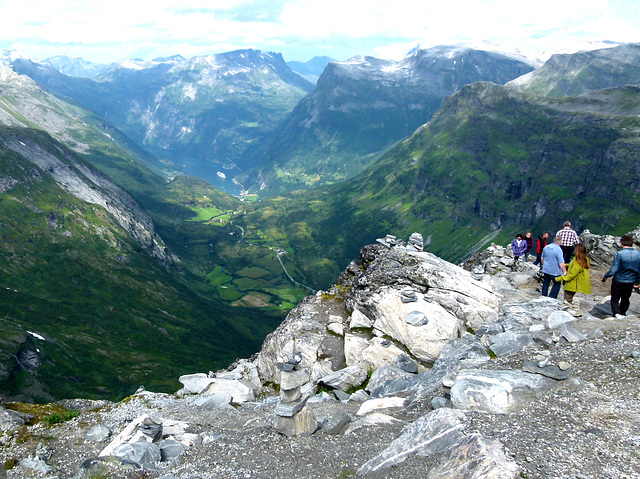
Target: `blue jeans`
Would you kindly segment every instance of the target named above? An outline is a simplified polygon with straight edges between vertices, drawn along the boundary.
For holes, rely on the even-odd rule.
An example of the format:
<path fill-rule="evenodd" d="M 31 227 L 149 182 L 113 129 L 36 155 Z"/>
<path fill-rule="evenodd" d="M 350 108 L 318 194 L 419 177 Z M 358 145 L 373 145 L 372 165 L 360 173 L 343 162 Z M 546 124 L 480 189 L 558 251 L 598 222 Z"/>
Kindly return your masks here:
<path fill-rule="evenodd" d="M 555 277 L 543 272 L 542 289 L 542 295 L 558 299 L 557 298 L 560 290 L 561 282 L 556 282 Z M 549 285 L 552 281 L 553 283 L 550 294 L 549 293 Z"/>

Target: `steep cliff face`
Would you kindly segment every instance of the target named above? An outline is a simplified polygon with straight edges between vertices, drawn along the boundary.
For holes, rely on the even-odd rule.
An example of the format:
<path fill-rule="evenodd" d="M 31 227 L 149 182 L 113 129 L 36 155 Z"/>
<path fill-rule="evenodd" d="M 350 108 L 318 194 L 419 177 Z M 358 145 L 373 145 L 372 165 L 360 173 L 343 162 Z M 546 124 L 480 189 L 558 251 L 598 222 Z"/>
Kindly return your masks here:
<path fill-rule="evenodd" d="M 177 259 L 167 251 L 163 241 L 156 232 L 152 219 L 129 194 L 110 180 L 62 149 L 52 153 L 46 150 L 32 139 L 24 130 L 5 130 L 2 135 L 5 146 L 33 164 L 39 171 L 38 175 L 50 175 L 61 188 L 82 201 L 102 207 L 112 215 L 123 229 L 137 242 L 140 247 L 168 268 L 172 267 Z"/>

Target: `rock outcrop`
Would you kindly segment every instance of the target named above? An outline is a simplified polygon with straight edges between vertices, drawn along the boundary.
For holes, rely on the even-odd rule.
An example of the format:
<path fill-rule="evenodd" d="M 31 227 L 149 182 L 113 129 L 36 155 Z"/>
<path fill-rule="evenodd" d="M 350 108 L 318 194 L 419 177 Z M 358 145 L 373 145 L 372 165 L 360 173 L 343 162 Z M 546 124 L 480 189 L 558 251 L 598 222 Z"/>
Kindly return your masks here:
<path fill-rule="evenodd" d="M 465 331 L 475 329 L 498 320 L 499 300 L 490 285 L 476 280 L 466 271 L 429 253 L 417 251 L 422 239 L 414 235 L 409 246 L 388 237 L 376 245 L 367 246 L 361 251 L 359 263 L 352 263 L 342 275 L 339 282 L 327 292 L 320 292 L 314 297 L 310 297 L 289 313 L 283 324 L 266 339 L 256 361 L 261 379 L 268 383 L 278 383 L 276 365 L 288 355 L 299 353 L 302 358 L 302 365 L 311 372 L 311 379 L 315 380 L 346 367 L 357 367 L 370 373 L 386 364 L 394 364 L 402 353 L 423 369 L 436 361 L 445 345 Z"/>

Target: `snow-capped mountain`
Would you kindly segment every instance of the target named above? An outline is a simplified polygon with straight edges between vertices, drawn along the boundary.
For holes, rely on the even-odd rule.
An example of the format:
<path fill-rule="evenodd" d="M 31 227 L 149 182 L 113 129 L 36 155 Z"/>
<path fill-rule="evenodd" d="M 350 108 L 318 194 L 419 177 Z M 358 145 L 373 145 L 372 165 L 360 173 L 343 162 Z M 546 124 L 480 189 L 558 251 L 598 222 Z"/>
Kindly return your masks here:
<path fill-rule="evenodd" d="M 93 78 L 109 68 L 109 64 L 98 64 L 90 62 L 79 57 L 71 58 L 65 55 L 58 56 L 50 57 L 44 61 L 60 72 L 68 76 L 79 77 Z"/>

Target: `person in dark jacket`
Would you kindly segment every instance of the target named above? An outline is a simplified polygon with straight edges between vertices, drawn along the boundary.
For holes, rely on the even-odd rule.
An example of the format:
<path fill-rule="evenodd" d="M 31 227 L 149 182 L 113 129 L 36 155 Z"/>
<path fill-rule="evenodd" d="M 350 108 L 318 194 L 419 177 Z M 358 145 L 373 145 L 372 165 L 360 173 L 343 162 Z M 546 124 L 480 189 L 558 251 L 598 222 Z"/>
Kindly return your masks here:
<path fill-rule="evenodd" d="M 534 241 L 531 231 L 527 231 L 525 234 L 524 239 L 527 244 L 527 246 L 524 253 L 524 262 L 528 261 L 528 258 L 533 247 Z"/>
<path fill-rule="evenodd" d="M 536 244 L 536 259 L 534 263 L 532 264 L 536 265 L 540 265 L 540 267 L 542 267 L 541 262 L 542 252 L 544 248 L 547 244 L 548 234 L 547 232 L 543 232 L 537 239 Z"/>
<path fill-rule="evenodd" d="M 630 298 L 634 288 L 640 287 L 640 251 L 633 248 L 634 242 L 631 236 L 626 235 L 621 237 L 620 242 L 622 249 L 616 253 L 613 263 L 608 272 L 603 275 L 602 282 L 605 282 L 607 278 L 612 277 L 611 294 L 611 305 L 612 313 L 615 318 L 619 319 L 624 317 L 630 305 Z"/>

